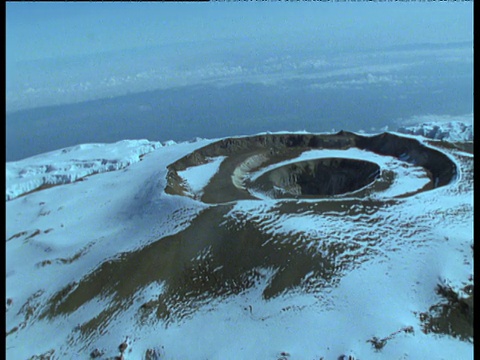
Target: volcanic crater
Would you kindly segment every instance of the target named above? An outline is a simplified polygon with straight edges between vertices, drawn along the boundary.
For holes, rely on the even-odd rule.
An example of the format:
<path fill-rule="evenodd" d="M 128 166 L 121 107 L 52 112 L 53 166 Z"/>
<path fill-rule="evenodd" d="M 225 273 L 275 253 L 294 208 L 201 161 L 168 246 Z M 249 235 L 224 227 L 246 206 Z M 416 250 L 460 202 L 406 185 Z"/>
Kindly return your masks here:
<path fill-rule="evenodd" d="M 424 186 L 405 193 L 401 197 L 446 185 L 456 178 L 457 166 L 447 155 L 414 139 L 387 133 L 371 136 L 364 136 L 342 131 L 336 134 L 269 134 L 225 139 L 211 143 L 190 153 L 167 166 L 165 193 L 187 196 L 215 206 L 208 206 L 193 217 L 181 209 L 168 216 L 167 222 L 187 221 L 189 225 L 180 231 L 159 238 L 143 248 L 124 253 L 112 260 L 106 261 L 77 283 L 69 284 L 52 298 L 42 317 L 50 318 L 75 312 L 92 298 L 100 295 L 112 297 L 115 308 L 128 307 L 137 292 L 156 283 L 163 284 L 161 293 L 141 305 L 137 311 L 141 324 L 156 318 L 169 324 L 189 316 L 216 299 L 224 299 L 260 286 L 262 298 L 268 300 L 290 291 L 300 290 L 307 293 L 320 294 L 324 288 L 334 286 L 344 274 L 376 256 L 380 245 L 385 252 L 403 241 L 420 241 L 419 231 L 427 231 L 419 225 L 414 228 L 401 217 L 391 217 L 391 208 L 401 200 L 387 198 L 376 199 L 369 196 L 392 185 L 396 174 L 377 159 L 386 157 L 409 168 L 421 168 Z M 81 327 L 85 336 L 109 322 L 114 307 L 110 307 Z M 195 194 L 186 174 L 192 168 L 205 172 L 209 181 Z M 276 201 L 263 208 L 261 199 L 298 200 L 308 201 Z M 217 171 L 201 166 L 218 163 Z M 337 156 L 321 156 L 324 152 L 328 154 L 335 149 Z M 308 160 L 301 156 L 312 151 Z"/>
<path fill-rule="evenodd" d="M 290 133 L 270 134 L 224 139 L 201 148 L 172 163 L 168 168 L 166 192 L 171 194 L 195 197 L 206 203 L 223 203 L 245 199 L 258 199 L 264 197 L 283 199 L 294 198 L 319 199 L 345 197 L 361 198 L 378 190 L 387 188 L 392 182 L 392 172 L 388 169 L 381 169 L 378 164 L 361 158 L 323 157 L 304 160 L 300 157 L 302 153 L 313 150 L 341 150 L 356 149 L 382 156 L 392 157 L 408 165 L 422 168 L 429 181 L 422 189 L 408 192 L 401 196 L 409 196 L 421 191 L 430 190 L 450 183 L 455 177 L 457 173 L 456 165 L 443 153 L 425 145 L 415 139 L 388 133 L 371 136 L 365 136 L 349 132 L 341 131 L 335 134 L 308 134 Z M 181 176 L 182 172 L 190 168 L 206 164 L 218 157 L 225 157 L 218 169 L 200 194 L 193 194 L 189 189 L 188 181 Z"/>

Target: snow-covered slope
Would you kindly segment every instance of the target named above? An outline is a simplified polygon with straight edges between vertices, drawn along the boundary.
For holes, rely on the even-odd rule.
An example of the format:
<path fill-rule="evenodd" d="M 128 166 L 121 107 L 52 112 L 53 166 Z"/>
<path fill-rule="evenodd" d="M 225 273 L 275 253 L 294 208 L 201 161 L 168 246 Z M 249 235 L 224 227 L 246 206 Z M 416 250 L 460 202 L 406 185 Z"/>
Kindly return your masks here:
<path fill-rule="evenodd" d="M 217 171 L 235 173 L 225 157 L 211 158 L 208 163 L 179 172 L 195 197 L 166 194 L 168 166 L 186 155 L 214 142 L 210 139 L 166 146 L 146 141 L 121 142 L 116 144 L 79 146 L 7 164 L 6 241 L 6 359 L 66 359 L 91 358 L 110 359 L 123 352 L 124 359 L 337 359 L 344 354 L 360 359 L 473 359 L 471 306 L 473 234 L 473 155 L 442 144 L 424 144 L 445 154 L 457 165 L 458 174 L 448 185 L 417 193 L 425 185 L 426 173 L 413 164 L 351 147 L 334 156 L 363 158 L 394 174 L 390 189 L 380 189 L 380 196 L 346 197 L 339 199 L 278 200 L 270 198 L 239 200 L 223 204 L 207 204 L 197 199 Z M 299 153 L 297 160 L 324 156 L 317 150 Z M 62 185 L 26 192 L 52 182 Z M 401 193 L 411 195 L 403 198 L 393 197 Z"/>

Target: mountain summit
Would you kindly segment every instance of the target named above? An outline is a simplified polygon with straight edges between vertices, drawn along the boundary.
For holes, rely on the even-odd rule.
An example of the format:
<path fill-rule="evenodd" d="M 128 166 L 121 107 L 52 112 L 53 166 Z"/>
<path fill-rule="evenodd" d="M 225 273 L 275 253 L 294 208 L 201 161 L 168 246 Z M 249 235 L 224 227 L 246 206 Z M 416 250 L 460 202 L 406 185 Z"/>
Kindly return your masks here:
<path fill-rule="evenodd" d="M 465 144 L 397 133 L 365 135 L 343 131 L 329 134 L 295 133 L 265 133 L 249 136 L 165 144 L 143 140 L 75 146 L 7 164 L 6 213 L 6 358 L 31 359 L 123 358 L 128 359 L 323 359 L 473 358 L 473 155 Z"/>

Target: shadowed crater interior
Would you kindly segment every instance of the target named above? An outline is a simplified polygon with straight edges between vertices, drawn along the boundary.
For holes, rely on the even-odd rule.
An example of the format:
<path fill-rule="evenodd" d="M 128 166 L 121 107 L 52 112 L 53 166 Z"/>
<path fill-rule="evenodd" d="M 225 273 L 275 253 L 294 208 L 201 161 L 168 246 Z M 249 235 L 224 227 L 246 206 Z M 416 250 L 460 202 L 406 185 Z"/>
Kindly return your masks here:
<path fill-rule="evenodd" d="M 378 165 L 374 163 L 362 160 L 339 158 L 324 158 L 297 162 L 290 164 L 284 165 L 267 172 L 259 177 L 251 186 L 252 189 L 268 193 L 272 196 L 277 198 L 292 197 L 307 197 L 311 196 L 318 197 L 338 195 L 353 192 L 362 188 L 373 182 L 380 173 L 380 169 Z"/>

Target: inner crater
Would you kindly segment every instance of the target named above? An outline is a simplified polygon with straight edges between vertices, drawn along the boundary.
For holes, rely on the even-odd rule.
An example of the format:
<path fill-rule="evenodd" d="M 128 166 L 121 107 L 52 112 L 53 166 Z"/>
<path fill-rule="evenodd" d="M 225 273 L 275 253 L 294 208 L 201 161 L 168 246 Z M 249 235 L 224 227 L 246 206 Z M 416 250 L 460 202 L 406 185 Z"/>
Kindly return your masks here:
<path fill-rule="evenodd" d="M 362 160 L 339 158 L 324 158 L 318 159 L 302 161 L 280 166 L 263 174 L 250 184 L 249 188 L 255 191 L 259 191 L 269 196 L 276 198 L 305 197 L 326 197 L 340 195 L 347 193 L 351 193 L 363 188 L 375 181 L 380 173 L 380 167 L 374 163 Z"/>

